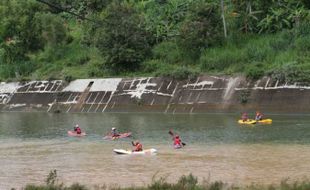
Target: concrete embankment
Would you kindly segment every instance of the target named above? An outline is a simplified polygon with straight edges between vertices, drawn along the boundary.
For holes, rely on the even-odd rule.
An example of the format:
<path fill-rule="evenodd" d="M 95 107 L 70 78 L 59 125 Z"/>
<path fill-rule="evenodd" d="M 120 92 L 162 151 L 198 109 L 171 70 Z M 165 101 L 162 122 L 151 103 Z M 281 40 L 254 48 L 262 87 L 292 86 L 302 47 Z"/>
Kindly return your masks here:
<path fill-rule="evenodd" d="M 310 111 L 310 86 L 302 86 L 297 83 L 290 84 L 266 77 L 256 81 L 249 81 L 242 77 L 200 76 L 194 79 L 184 80 L 177 80 L 169 78 L 117 78 L 95 79 L 80 79 L 72 81 L 68 84 L 62 80 L 48 81 L 40 81 L 0 83 L 0 110 L 5 111 L 33 111 L 56 112 L 85 112 L 89 113 L 98 112 L 151 112 L 174 113 L 193 113 L 216 112 L 237 112 L 261 110 L 265 112 L 284 113 L 305 113 Z"/>

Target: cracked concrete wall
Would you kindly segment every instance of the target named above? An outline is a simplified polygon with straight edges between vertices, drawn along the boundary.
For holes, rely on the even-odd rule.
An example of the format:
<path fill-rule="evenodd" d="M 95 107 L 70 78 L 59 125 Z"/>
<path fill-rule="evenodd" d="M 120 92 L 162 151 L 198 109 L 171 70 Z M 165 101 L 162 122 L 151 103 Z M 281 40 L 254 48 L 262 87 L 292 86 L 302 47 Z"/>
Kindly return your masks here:
<path fill-rule="evenodd" d="M 87 113 L 102 112 L 150 112 L 173 113 L 194 113 L 217 112 L 236 112 L 260 110 L 264 112 L 287 113 L 305 113 L 310 111 L 310 86 L 303 86 L 297 83 L 292 84 L 265 77 L 257 81 L 248 81 L 244 77 L 208 76 L 200 76 L 196 78 L 185 80 L 177 80 L 169 78 L 156 78 L 150 77 L 142 78 L 119 78 L 97 79 L 79 79 L 67 84 L 61 80 L 49 81 L 35 81 L 15 83 L 0 83 L 0 110 L 5 111 L 37 111 L 60 112 L 83 112 Z"/>

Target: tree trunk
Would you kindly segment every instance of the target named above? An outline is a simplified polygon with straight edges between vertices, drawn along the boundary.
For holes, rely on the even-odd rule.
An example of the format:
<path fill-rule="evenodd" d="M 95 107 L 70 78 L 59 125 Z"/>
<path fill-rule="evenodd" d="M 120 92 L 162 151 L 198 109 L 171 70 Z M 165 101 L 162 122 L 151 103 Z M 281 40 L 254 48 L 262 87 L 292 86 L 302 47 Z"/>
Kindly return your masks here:
<path fill-rule="evenodd" d="M 224 8 L 224 0 L 221 0 L 221 15 L 223 22 L 224 36 L 226 39 L 227 37 L 227 32 L 226 25 L 225 16 L 224 11 L 225 13 Z"/>

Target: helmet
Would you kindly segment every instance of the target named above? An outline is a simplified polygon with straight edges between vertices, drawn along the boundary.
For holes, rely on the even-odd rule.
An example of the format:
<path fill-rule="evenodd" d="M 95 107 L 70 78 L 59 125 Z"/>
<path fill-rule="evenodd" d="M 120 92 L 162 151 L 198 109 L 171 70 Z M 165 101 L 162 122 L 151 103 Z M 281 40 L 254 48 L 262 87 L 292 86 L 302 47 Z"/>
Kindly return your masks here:
<path fill-rule="evenodd" d="M 78 123 L 77 125 L 76 123 L 75 127 L 79 127 Z"/>
<path fill-rule="evenodd" d="M 115 128 L 114 126 L 112 129 L 113 131 L 117 129 Z"/>

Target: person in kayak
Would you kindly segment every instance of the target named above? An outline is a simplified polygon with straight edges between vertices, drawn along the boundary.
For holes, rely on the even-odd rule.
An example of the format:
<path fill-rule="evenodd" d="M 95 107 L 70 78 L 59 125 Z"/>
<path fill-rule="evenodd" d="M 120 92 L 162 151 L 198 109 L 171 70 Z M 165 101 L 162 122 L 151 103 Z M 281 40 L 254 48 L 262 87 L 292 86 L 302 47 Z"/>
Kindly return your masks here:
<path fill-rule="evenodd" d="M 172 130 L 168 130 L 170 131 L 168 133 L 172 136 L 174 143 L 174 148 L 176 148 L 176 149 L 184 147 L 186 144 L 187 143 L 182 142 L 179 136 L 179 135 L 173 133 Z"/>
<path fill-rule="evenodd" d="M 259 121 L 263 119 L 263 115 L 261 113 L 257 111 L 255 116 L 255 120 L 258 121 Z"/>
<path fill-rule="evenodd" d="M 113 138 L 117 137 L 121 136 L 120 135 L 116 129 L 116 128 L 113 127 L 111 130 L 111 135 Z"/>
<path fill-rule="evenodd" d="M 182 148 L 183 146 L 182 142 L 179 136 L 180 135 L 176 135 L 173 137 L 174 143 L 174 148 Z"/>
<path fill-rule="evenodd" d="M 244 122 L 248 120 L 248 115 L 245 111 L 242 115 L 241 120 L 242 118 L 243 122 Z"/>
<path fill-rule="evenodd" d="M 81 134 L 81 129 L 77 123 L 76 126 L 74 128 L 74 132 L 78 133 L 76 134 Z"/>
<path fill-rule="evenodd" d="M 143 151 L 142 144 L 138 141 L 134 141 L 136 142 L 132 141 L 132 145 L 135 146 L 135 149 L 131 151 L 133 152 L 136 152 Z"/>

